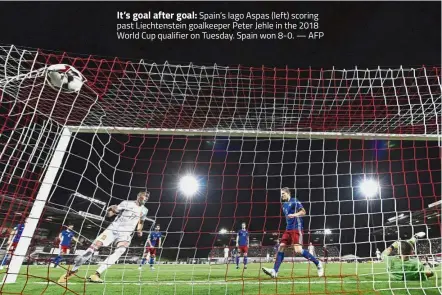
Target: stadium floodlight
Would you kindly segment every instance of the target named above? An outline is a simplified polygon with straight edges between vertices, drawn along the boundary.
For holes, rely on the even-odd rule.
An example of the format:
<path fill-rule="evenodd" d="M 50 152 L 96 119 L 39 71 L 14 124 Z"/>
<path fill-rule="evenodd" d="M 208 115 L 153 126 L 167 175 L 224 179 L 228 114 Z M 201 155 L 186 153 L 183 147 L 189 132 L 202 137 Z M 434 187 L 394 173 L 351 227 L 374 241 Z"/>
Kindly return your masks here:
<path fill-rule="evenodd" d="M 190 175 L 186 175 L 181 178 L 179 184 L 179 188 L 184 195 L 188 197 L 190 197 L 197 193 L 199 188 L 199 184 L 197 180 L 194 176 Z"/>
<path fill-rule="evenodd" d="M 332 233 L 330 229 L 325 229 L 324 232 L 325 235 L 328 235 Z"/>
<path fill-rule="evenodd" d="M 359 187 L 360 192 L 367 198 L 372 198 L 376 196 L 376 194 L 380 191 L 380 187 L 379 182 L 373 179 L 364 179 L 361 183 Z"/>
<path fill-rule="evenodd" d="M 222 229 L 218 232 L 221 234 L 226 234 L 227 232 L 227 230 L 226 229 Z"/>

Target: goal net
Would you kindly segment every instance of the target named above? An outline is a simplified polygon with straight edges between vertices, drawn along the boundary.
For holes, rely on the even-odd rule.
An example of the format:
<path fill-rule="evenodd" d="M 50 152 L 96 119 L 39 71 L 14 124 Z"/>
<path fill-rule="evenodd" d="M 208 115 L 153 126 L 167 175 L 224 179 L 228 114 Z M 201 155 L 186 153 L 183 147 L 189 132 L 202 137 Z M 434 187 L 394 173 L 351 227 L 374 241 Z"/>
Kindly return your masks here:
<path fill-rule="evenodd" d="M 0 45 L 0 205 L 2 275 L 1 294 L 391 294 L 438 294 L 441 290 L 441 216 L 441 94 L 440 67 L 352 69 L 305 69 L 158 63 L 77 55 Z M 115 219 L 106 216 L 109 207 L 125 201 L 136 201 L 139 191 L 150 191 L 142 237 L 131 232 L 130 246 L 110 264 L 106 258 L 121 250 L 115 243 L 93 250 L 93 254 L 64 285 L 58 279 L 68 271 Z M 281 205 L 281 190 L 286 186 L 306 210 L 300 244 L 323 264 L 324 276 L 318 277 L 316 265 L 288 247 L 276 280 L 267 276 L 261 268 L 272 268 L 287 224 Z M 87 80 L 79 92 L 69 93 L 48 85 L 47 67 L 56 64 L 68 64 L 82 73 Z M 247 265 L 242 254 L 237 265 L 237 236 L 243 222 L 248 233 Z M 396 246 L 387 258 L 380 254 L 395 242 L 412 240 L 413 254 L 400 256 Z M 155 255 L 143 255 L 158 223 L 162 247 L 156 246 Z M 76 237 L 69 246 L 70 252 L 59 254 L 59 234 L 69 232 Z M 420 267 L 414 274 L 394 271 L 391 263 L 402 263 L 406 260 Z M 104 284 L 89 283 L 88 278 L 107 262 L 109 266 L 101 275 Z"/>

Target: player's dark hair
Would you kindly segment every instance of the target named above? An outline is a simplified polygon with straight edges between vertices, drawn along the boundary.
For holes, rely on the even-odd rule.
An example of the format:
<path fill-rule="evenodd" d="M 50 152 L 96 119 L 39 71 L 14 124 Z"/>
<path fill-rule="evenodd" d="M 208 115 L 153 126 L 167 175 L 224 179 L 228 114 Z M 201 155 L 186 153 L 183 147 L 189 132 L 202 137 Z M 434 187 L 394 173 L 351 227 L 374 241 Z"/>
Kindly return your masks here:
<path fill-rule="evenodd" d="M 412 245 L 408 242 L 404 241 L 401 241 L 399 247 L 400 247 L 399 249 L 400 251 L 398 252 L 402 255 L 411 255 L 414 249 Z"/>
<path fill-rule="evenodd" d="M 285 187 L 281 188 L 281 191 L 288 193 L 290 196 L 291 192 L 290 189 L 288 187 Z"/>

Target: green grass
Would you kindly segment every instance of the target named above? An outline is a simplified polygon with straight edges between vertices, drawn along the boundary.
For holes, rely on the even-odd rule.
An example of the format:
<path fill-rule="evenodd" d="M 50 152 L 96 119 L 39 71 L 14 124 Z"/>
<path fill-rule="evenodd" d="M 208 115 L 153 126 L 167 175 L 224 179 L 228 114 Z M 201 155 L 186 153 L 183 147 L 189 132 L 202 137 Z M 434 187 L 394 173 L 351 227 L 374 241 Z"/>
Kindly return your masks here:
<path fill-rule="evenodd" d="M 84 278 L 93 273 L 97 266 L 84 266 L 80 270 L 77 277 L 71 279 L 68 284 L 68 289 L 55 283 L 64 272 L 62 268 L 54 269 L 47 266 L 35 266 L 23 267 L 17 283 L 3 285 L 0 294 L 29 294 L 33 295 L 42 294 L 52 295 L 67 294 L 125 294 L 129 295 L 142 294 L 170 295 L 175 294 L 196 295 L 209 294 L 213 295 L 242 294 L 327 294 L 336 295 L 340 294 L 353 295 L 387 294 L 402 295 L 432 295 L 441 294 L 441 267 L 436 270 L 437 276 L 426 282 L 390 282 L 385 272 L 385 265 L 381 263 L 377 264 L 348 264 L 332 263 L 325 265 L 326 278 L 318 278 L 313 264 L 299 263 L 284 263 L 281 267 L 278 280 L 271 280 L 260 271 L 260 266 L 271 266 L 271 264 L 263 265 L 257 264 L 249 264 L 248 270 L 236 270 L 233 265 L 198 265 L 158 265 L 155 271 L 151 271 L 147 266 L 140 272 L 137 265 L 113 265 L 103 277 L 105 284 L 94 284 L 85 282 Z"/>

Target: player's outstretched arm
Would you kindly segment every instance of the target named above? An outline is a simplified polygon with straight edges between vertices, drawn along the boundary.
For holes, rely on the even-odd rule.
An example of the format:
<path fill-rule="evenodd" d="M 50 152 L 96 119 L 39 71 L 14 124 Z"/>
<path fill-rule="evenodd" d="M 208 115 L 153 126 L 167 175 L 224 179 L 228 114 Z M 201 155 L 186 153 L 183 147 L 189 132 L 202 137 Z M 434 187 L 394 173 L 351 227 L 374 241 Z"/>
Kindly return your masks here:
<path fill-rule="evenodd" d="M 306 211 L 303 207 L 302 209 L 300 209 L 297 213 L 299 217 L 305 216 L 306 215 Z"/>
<path fill-rule="evenodd" d="M 306 214 L 306 212 L 304 208 L 300 209 L 297 213 L 287 215 L 288 218 L 292 218 L 305 216 Z"/>
<path fill-rule="evenodd" d="M 384 250 L 381 255 L 381 259 L 383 260 L 387 257 L 391 255 L 392 251 L 398 247 L 398 243 L 397 241 L 395 242 Z"/>
<path fill-rule="evenodd" d="M 144 224 L 144 220 L 140 218 L 138 223 L 137 226 L 137 233 L 140 238 L 142 236 L 142 232 Z"/>
<path fill-rule="evenodd" d="M 107 216 L 110 217 L 111 217 L 117 214 L 118 212 L 118 207 L 117 205 L 114 205 L 110 206 L 107 210 Z"/>

